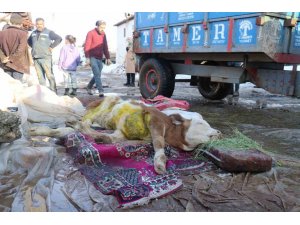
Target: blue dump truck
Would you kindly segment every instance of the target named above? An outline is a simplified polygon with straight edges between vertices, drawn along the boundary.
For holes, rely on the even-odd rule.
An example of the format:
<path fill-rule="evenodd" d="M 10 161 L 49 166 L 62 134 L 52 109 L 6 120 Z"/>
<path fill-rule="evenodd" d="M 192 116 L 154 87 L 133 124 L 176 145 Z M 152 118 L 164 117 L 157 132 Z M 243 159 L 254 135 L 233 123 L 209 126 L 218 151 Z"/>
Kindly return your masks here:
<path fill-rule="evenodd" d="M 140 75 L 139 82 L 141 94 L 145 98 L 152 98 L 158 95 L 163 95 L 167 97 L 171 97 L 175 88 L 176 74 L 184 74 L 191 75 L 191 79 L 182 80 L 198 87 L 201 95 L 205 98 L 215 100 L 224 98 L 233 91 L 234 84 L 244 83 L 249 81 L 270 92 L 284 95 L 300 97 L 300 76 L 296 66 L 300 63 L 300 26 L 298 13 L 246 12 L 136 12 L 135 17 L 135 29 L 133 33 L 133 49 L 137 57 L 137 67 Z M 284 70 L 286 65 L 291 65 L 292 70 Z"/>

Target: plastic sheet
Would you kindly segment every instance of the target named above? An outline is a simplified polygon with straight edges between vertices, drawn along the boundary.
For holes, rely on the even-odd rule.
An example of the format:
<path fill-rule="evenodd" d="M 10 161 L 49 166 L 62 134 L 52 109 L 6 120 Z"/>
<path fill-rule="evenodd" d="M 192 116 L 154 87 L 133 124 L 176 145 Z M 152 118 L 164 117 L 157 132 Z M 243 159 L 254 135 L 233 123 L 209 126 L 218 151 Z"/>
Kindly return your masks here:
<path fill-rule="evenodd" d="M 19 81 L 12 78 L 0 68 L 0 109 L 5 110 L 9 107 L 13 106 L 18 108 L 17 113 L 21 119 L 20 129 L 22 134 L 21 138 L 11 143 L 6 143 L 0 144 L 0 211 L 77 211 L 70 203 L 62 207 L 56 204 L 62 202 L 69 202 L 64 196 L 57 197 L 57 193 L 61 193 L 61 183 L 55 178 L 60 172 L 62 177 L 73 171 L 70 169 L 65 169 L 63 164 L 60 163 L 64 151 L 57 152 L 61 147 L 56 145 L 54 139 L 46 137 L 30 137 L 27 131 L 32 126 L 32 122 L 38 122 L 33 126 L 48 126 L 53 128 L 63 126 L 66 119 L 72 116 L 79 117 L 84 113 L 84 108 L 77 98 L 71 98 L 67 96 L 60 97 L 46 87 L 38 85 L 28 87 Z M 55 200 L 53 205 L 52 196 Z"/>

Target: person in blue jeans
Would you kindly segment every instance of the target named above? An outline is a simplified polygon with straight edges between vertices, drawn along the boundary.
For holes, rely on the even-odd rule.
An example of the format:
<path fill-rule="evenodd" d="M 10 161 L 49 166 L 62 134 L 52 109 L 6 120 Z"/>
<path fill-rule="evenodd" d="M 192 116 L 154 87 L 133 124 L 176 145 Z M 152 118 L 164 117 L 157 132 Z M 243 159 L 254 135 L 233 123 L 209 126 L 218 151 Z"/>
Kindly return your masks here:
<path fill-rule="evenodd" d="M 59 45 L 62 40 L 60 36 L 45 27 L 43 18 L 36 18 L 36 29 L 31 34 L 28 40 L 28 44 L 32 49 L 32 55 L 39 82 L 42 85 L 46 85 L 46 76 L 49 81 L 51 91 L 57 92 L 55 78 L 53 73 L 52 62 L 52 49 Z"/>
<path fill-rule="evenodd" d="M 105 32 L 104 31 L 106 27 L 106 22 L 99 19 L 96 23 L 96 28 L 88 32 L 84 46 L 84 50 L 87 61 L 86 62 L 87 65 L 90 64 L 93 73 L 93 77 L 90 81 L 87 86 L 87 90 L 88 94 L 92 95 L 92 88 L 95 83 L 97 88 L 99 92 L 99 97 L 103 97 L 104 96 L 104 92 L 101 79 L 101 73 L 103 66 L 102 61 L 103 57 L 103 53 L 105 56 L 107 65 L 111 64 L 110 55 L 108 50 L 108 46 Z"/>

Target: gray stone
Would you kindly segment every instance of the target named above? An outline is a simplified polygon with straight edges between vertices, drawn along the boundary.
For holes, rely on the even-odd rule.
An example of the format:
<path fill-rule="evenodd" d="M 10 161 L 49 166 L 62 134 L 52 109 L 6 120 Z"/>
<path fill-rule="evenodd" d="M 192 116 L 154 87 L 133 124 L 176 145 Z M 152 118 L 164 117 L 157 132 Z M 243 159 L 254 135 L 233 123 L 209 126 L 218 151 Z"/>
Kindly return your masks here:
<path fill-rule="evenodd" d="M 20 129 L 21 120 L 17 114 L 15 113 L 3 111 L 0 110 L 0 143 L 8 143 L 20 138 L 22 135 Z"/>

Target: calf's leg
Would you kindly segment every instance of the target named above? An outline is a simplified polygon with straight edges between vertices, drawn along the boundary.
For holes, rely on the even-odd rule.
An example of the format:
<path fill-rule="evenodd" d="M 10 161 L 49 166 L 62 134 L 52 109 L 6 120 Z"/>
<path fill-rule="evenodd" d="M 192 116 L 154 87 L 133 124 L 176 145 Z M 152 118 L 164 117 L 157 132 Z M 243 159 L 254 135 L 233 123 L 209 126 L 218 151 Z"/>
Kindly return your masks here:
<path fill-rule="evenodd" d="M 46 136 L 50 137 L 61 138 L 75 131 L 73 130 L 75 129 L 68 127 L 66 127 L 54 129 L 44 126 L 40 126 L 38 127 L 31 127 L 28 131 L 28 133 L 32 136 Z"/>
<path fill-rule="evenodd" d="M 150 131 L 152 139 L 154 149 L 155 153 L 154 158 L 154 167 L 155 171 L 159 174 L 163 174 L 166 173 L 166 164 L 167 158 L 164 152 L 165 143 L 164 136 L 165 130 L 164 125 L 160 124 L 155 126 L 151 125 L 151 121 L 150 123 Z"/>
<path fill-rule="evenodd" d="M 99 134 L 95 137 L 94 138 L 97 143 L 117 143 L 122 142 L 127 140 L 123 134 L 120 130 L 115 130 L 114 133 L 110 134 L 101 133 Z"/>
<path fill-rule="evenodd" d="M 92 123 L 91 120 L 86 120 L 83 122 L 76 122 L 70 121 L 66 124 L 81 132 L 90 136 L 98 143 L 104 143 L 108 144 L 109 143 L 113 143 L 120 142 L 126 140 L 125 136 L 123 134 L 120 130 L 115 130 L 114 133 L 111 134 L 103 133 L 98 132 L 91 128 Z"/>

